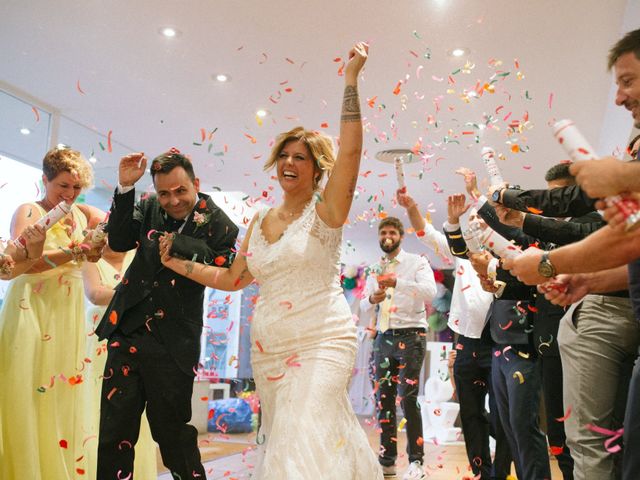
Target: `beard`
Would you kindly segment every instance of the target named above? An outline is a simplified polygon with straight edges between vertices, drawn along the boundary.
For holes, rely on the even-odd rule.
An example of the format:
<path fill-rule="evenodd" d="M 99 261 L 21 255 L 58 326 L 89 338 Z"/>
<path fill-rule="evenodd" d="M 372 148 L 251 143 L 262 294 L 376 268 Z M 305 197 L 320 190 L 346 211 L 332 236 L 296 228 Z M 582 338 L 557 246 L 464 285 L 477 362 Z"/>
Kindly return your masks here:
<path fill-rule="evenodd" d="M 379 243 L 382 251 L 388 254 L 389 253 L 393 252 L 395 249 L 399 247 L 400 243 L 400 241 L 395 242 L 395 243 L 386 244 L 384 241 L 380 241 Z"/>

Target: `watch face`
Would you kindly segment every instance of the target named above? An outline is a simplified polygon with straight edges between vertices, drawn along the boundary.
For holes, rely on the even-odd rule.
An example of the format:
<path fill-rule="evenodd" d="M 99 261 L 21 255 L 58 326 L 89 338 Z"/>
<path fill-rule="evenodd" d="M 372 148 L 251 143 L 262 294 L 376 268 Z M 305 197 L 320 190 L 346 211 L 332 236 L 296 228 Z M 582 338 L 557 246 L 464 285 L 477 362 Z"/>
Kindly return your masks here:
<path fill-rule="evenodd" d="M 554 268 L 549 261 L 541 261 L 538 266 L 538 273 L 542 276 L 546 278 L 550 278 L 554 276 Z"/>
<path fill-rule="evenodd" d="M 492 195 L 492 201 L 498 203 L 500 198 L 500 190 L 495 190 Z"/>

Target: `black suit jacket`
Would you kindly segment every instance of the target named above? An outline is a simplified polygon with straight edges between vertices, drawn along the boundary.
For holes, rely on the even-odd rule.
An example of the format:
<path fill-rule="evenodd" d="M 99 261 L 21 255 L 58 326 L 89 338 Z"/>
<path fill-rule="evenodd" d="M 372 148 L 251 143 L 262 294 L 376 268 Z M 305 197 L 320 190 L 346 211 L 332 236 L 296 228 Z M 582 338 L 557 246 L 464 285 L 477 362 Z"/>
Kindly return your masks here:
<path fill-rule="evenodd" d="M 115 193 L 108 221 L 109 245 L 114 251 L 127 251 L 137 247 L 136 254 L 96 330 L 100 339 L 108 338 L 118 329 L 127 334 L 144 324 L 159 335 L 174 359 L 184 372 L 193 375 L 199 359 L 203 312 L 204 286 L 166 268 L 161 264 L 158 242 L 159 233 L 167 230 L 167 216 L 154 194 L 134 205 L 135 190 L 122 194 Z M 228 266 L 231 250 L 234 246 L 238 231 L 237 226 L 213 202 L 209 196 L 200 193 L 197 204 L 180 233 L 175 234 L 171 254 L 202 263 Z M 209 220 L 199 226 L 194 221 L 194 211 L 203 215 Z"/>
<path fill-rule="evenodd" d="M 587 196 L 585 192 L 577 185 L 549 189 L 531 190 L 506 189 L 503 193 L 502 198 L 502 204 L 509 208 L 526 212 L 531 208 L 542 210 L 542 215 L 549 217 L 579 217 L 595 210 L 595 204 L 597 200 Z"/>

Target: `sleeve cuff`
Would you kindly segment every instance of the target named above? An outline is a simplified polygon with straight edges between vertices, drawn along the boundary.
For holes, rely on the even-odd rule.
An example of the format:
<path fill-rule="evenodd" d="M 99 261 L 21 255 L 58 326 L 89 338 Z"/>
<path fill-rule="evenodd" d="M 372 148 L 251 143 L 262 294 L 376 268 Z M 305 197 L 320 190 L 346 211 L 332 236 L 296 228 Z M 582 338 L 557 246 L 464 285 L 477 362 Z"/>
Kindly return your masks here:
<path fill-rule="evenodd" d="M 458 223 L 454 224 L 450 223 L 447 221 L 445 221 L 443 225 L 443 229 L 447 232 L 452 232 L 456 231 L 460 229 L 460 224 Z"/>
<path fill-rule="evenodd" d="M 130 191 L 135 189 L 135 185 L 125 186 L 123 186 L 119 183 L 118 182 L 117 189 L 117 193 L 120 194 L 125 194 L 129 192 Z"/>

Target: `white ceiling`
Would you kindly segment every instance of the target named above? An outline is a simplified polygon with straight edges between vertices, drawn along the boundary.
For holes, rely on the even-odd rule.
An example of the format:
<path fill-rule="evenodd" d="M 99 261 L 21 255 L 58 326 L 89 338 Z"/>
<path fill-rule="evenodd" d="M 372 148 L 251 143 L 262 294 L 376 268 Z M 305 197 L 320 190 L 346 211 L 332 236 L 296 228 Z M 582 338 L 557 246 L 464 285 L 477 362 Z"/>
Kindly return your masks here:
<path fill-rule="evenodd" d="M 392 166 L 375 161 L 374 153 L 384 148 L 422 146 L 426 163 L 407 166 L 408 188 L 424 209 L 429 208 L 438 229 L 446 215 L 445 198 L 463 187 L 453 170 L 466 164 L 485 176 L 479 157 L 481 146 L 490 145 L 505 157 L 500 165 L 507 180 L 522 185 L 542 187 L 545 169 L 565 157 L 551 137 L 547 123 L 554 118 L 572 117 L 592 143 L 610 153 L 616 145 L 624 146 L 632 126 L 627 114 L 611 105 L 612 77 L 606 70 L 606 53 L 622 32 L 640 25 L 640 2 L 633 0 L 514 1 L 510 0 L 464 1 L 459 0 L 269 1 L 191 0 L 187 1 L 5 0 L 0 4 L 0 88 L 26 101 L 0 101 L 0 152 L 38 165 L 45 147 L 42 141 L 62 142 L 96 156 L 96 194 L 90 198 L 106 207 L 120 155 L 135 149 L 153 156 L 173 146 L 192 156 L 204 190 L 243 191 L 254 198 L 279 187 L 261 168 L 274 135 L 299 124 L 337 136 L 343 85 L 335 59 L 343 56 L 357 39 L 370 42 L 370 56 L 360 87 L 367 130 L 358 195 L 344 237 L 347 242 L 346 262 L 372 261 L 379 253 L 373 224 L 380 208 L 403 219 L 405 214 L 391 203 L 396 184 Z M 463 94 L 494 80 L 495 92 L 472 98 Z M 174 39 L 163 38 L 157 31 L 164 25 L 173 25 L 183 33 Z M 447 55 L 447 51 L 458 46 L 470 48 L 470 55 L 459 60 Z M 524 131 L 508 136 L 507 127 L 515 120 L 523 123 L 529 114 Z M 262 106 L 272 113 L 260 126 L 253 113 Z M 221 71 L 233 77 L 229 84 L 218 84 L 210 77 Z M 421 252 L 425 250 L 413 239 L 407 241 L 407 250 Z M 28 138 L 18 133 L 23 125 L 34 130 Z M 492 128 L 478 130 L 491 115 Z M 112 153 L 107 149 L 107 132 L 111 131 Z M 399 81 L 403 81 L 399 95 L 392 93 Z M 50 133 L 46 111 L 53 112 Z M 512 144 L 518 144 L 524 152 L 513 153 Z M 41 116 L 39 123 L 31 106 L 36 106 Z"/>

